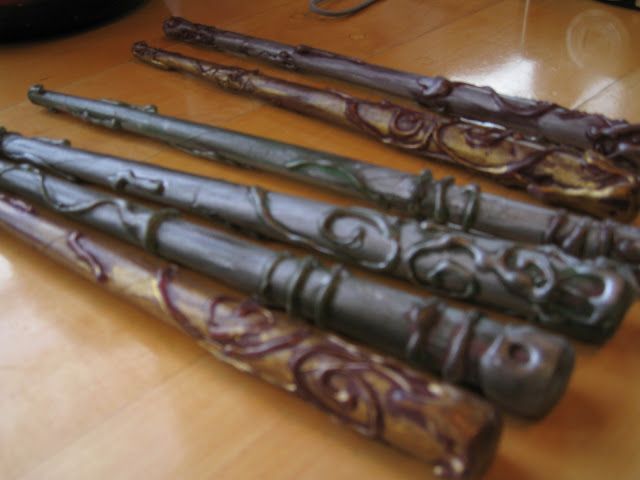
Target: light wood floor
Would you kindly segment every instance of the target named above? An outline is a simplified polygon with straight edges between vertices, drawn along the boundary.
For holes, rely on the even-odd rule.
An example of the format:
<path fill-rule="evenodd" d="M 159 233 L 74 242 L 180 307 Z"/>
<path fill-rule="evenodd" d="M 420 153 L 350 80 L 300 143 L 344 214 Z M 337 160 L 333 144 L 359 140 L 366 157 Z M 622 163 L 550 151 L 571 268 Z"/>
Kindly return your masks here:
<path fill-rule="evenodd" d="M 62 115 L 49 113 L 25 101 L 27 88 L 33 83 L 75 94 L 157 104 L 162 112 L 327 150 L 415 172 L 426 166 L 422 160 L 385 148 L 364 137 L 213 88 L 196 80 L 162 72 L 131 60 L 129 48 L 135 39 L 232 64 L 255 65 L 248 61 L 169 42 L 162 37 L 161 21 L 171 13 L 206 23 L 287 42 L 317 46 L 391 66 L 493 86 L 505 93 L 541 98 L 640 122 L 640 14 L 586 0 L 383 0 L 361 14 L 345 20 L 323 19 L 307 12 L 306 0 L 244 0 L 190 1 L 152 1 L 121 20 L 87 32 L 47 42 L 0 46 L 0 125 L 25 134 L 69 138 L 77 146 L 347 204 L 346 200 L 272 176 L 211 164 L 148 141 L 87 126 Z M 50 262 L 6 234 L 0 232 L 0 478 L 47 479 L 215 479 L 260 478 L 297 479 L 369 479 L 424 478 L 427 470 L 421 462 L 365 439 L 332 422 L 313 407 L 208 357 L 189 339 Z M 637 304 L 614 339 L 600 349 L 576 344 L 579 353 L 575 375 L 565 398 L 545 420 L 532 424 L 509 417 L 497 459 L 487 478 L 493 480 L 628 480 L 640 478 L 640 311 Z M 455 173 L 459 182 L 478 181 L 485 190 L 519 198 L 524 196 L 463 172 L 431 164 L 437 174 Z M 343 88 L 375 98 L 375 94 L 321 78 L 301 77 L 260 66 L 265 71 L 315 84 Z"/>

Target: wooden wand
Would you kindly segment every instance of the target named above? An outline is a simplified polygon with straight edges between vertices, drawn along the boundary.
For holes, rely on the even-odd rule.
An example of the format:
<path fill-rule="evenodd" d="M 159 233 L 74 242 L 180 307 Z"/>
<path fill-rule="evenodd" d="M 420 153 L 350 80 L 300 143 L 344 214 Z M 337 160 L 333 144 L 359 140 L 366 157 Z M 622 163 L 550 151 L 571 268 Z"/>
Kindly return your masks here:
<path fill-rule="evenodd" d="M 268 101 L 278 106 L 347 126 L 374 137 L 382 142 L 437 161 L 455 164 L 488 176 L 509 186 L 517 187 L 546 202 L 569 207 L 598 217 L 630 220 L 636 216 L 638 205 L 638 185 L 635 174 L 617 166 L 604 156 L 592 150 L 586 151 L 529 139 L 511 131 L 474 124 L 435 113 L 412 110 L 387 101 L 380 103 L 360 99 L 339 91 L 319 89 L 261 74 L 257 71 L 222 65 L 151 47 L 142 41 L 132 46 L 134 56 L 151 65 L 164 69 L 188 73 L 204 79 L 226 90 L 245 94 Z"/>
<path fill-rule="evenodd" d="M 529 326 L 502 325 L 477 312 L 466 312 L 451 307 L 441 300 L 423 297 L 350 275 L 343 267 L 336 265 L 329 271 L 311 257 L 300 258 L 258 245 L 231 234 L 182 219 L 178 211 L 157 209 L 55 177 L 30 165 L 20 165 L 0 160 L 0 188 L 42 203 L 49 207 L 167 259 L 215 278 L 234 288 L 256 295 L 265 303 L 287 309 L 290 314 L 303 316 L 320 327 L 336 330 L 349 337 L 411 361 L 417 366 L 440 373 L 447 380 L 469 384 L 479 389 L 489 398 L 512 411 L 531 416 L 542 416 L 558 401 L 565 389 L 573 366 L 574 356 L 572 347 L 564 338 L 549 334 Z"/>
<path fill-rule="evenodd" d="M 456 479 L 478 478 L 492 461 L 501 430 L 500 416 L 492 406 L 474 395 L 420 373 L 370 350 L 268 309 L 248 298 L 240 299 L 229 297 L 210 281 L 124 244 L 93 232 L 79 230 L 71 223 L 44 214 L 18 198 L 0 193 L 0 228 L 12 233 L 61 264 L 186 333 L 217 358 L 297 395 L 364 435 L 391 445 L 428 462 L 435 476 Z"/>
<path fill-rule="evenodd" d="M 323 75 L 365 86 L 408 98 L 428 108 L 455 116 L 473 118 L 504 125 L 537 136 L 543 136 L 554 142 L 594 150 L 607 156 L 619 166 L 633 171 L 637 176 L 640 172 L 640 124 L 630 124 L 624 120 L 613 120 L 602 115 L 569 109 L 550 102 L 501 95 L 489 87 L 481 87 L 440 77 L 430 77 L 375 65 L 331 52 L 302 45 L 294 46 L 218 29 L 212 26 L 196 24 L 179 17 L 171 17 L 165 21 L 163 26 L 165 34 L 171 38 L 245 56 L 257 58 L 286 69 Z"/>
<path fill-rule="evenodd" d="M 273 239 L 309 248 L 374 271 L 395 276 L 429 289 L 435 293 L 498 308 L 584 340 L 603 341 L 614 333 L 634 298 L 633 289 L 615 271 L 603 269 L 569 256 L 552 246 L 531 246 L 469 234 L 428 222 L 403 219 L 365 208 L 342 207 L 206 177 L 70 147 L 68 143 L 26 137 L 13 133 L 0 134 L 0 153 L 13 160 L 29 162 L 41 168 L 144 198 Z"/>
<path fill-rule="evenodd" d="M 159 114 L 153 105 L 137 106 L 114 100 L 97 100 L 46 90 L 42 85 L 33 85 L 28 94 L 31 101 L 57 112 L 66 112 L 86 122 L 115 130 L 123 130 L 165 142 L 171 146 L 208 160 L 222 162 L 236 166 L 272 172 L 326 188 L 371 202 L 381 208 L 420 220 L 428 219 L 437 223 L 454 225 L 460 228 L 514 241 L 535 244 L 554 244 L 570 255 L 582 258 L 610 258 L 627 265 L 617 267 L 622 274 L 630 268 L 628 279 L 637 285 L 640 280 L 640 229 L 608 220 L 600 221 L 559 210 L 517 201 L 483 192 L 474 184 L 456 186 L 451 176 L 436 180 L 428 169 L 415 175 L 333 154 Z"/>

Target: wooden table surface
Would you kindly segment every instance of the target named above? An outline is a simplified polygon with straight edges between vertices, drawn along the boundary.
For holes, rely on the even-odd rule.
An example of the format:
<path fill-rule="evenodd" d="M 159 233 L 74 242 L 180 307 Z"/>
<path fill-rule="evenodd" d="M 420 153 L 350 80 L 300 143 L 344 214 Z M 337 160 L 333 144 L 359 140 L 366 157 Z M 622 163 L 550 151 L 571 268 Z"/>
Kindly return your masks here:
<path fill-rule="evenodd" d="M 384 0 L 349 19 L 324 19 L 308 12 L 306 0 L 227 0 L 207 1 L 152 1 L 123 18 L 89 31 L 48 41 L 0 46 L 0 125 L 27 135 L 67 137 L 77 146 L 345 204 L 348 200 L 270 175 L 244 171 L 199 160 L 156 143 L 82 124 L 65 116 L 49 113 L 25 101 L 27 88 L 34 82 L 69 93 L 159 105 L 161 112 L 330 151 L 418 173 L 425 161 L 378 145 L 374 140 L 219 90 L 200 81 L 150 68 L 131 59 L 129 47 L 136 39 L 227 63 L 250 66 L 253 62 L 168 41 L 162 37 L 161 21 L 170 14 L 280 41 L 317 46 L 394 67 L 493 86 L 504 93 L 545 99 L 640 122 L 640 14 L 587 0 Z M 167 478 L 389 479 L 429 477 L 424 463 L 360 437 L 303 402 L 209 357 L 186 337 L 62 268 L 0 231 L 0 479 Z M 614 338 L 600 349 L 577 344 L 578 356 L 575 374 L 563 400 L 546 419 L 532 424 L 507 416 L 503 440 L 487 479 L 622 480 L 640 478 L 640 310 L 637 303 Z M 460 182 L 478 181 L 485 190 L 521 199 L 525 196 L 459 170 L 430 164 L 439 176 L 454 173 Z M 334 86 L 377 99 L 375 93 L 325 79 L 284 73 L 261 65 L 262 70 L 317 85 Z"/>

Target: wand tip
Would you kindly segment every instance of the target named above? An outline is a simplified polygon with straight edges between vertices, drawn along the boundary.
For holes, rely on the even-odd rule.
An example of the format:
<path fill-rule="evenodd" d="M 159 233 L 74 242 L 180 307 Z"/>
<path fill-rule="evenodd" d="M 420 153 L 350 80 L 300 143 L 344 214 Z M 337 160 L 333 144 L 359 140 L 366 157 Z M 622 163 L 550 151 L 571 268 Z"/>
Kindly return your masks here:
<path fill-rule="evenodd" d="M 194 26 L 193 24 L 187 20 L 181 17 L 175 16 L 171 16 L 163 22 L 163 30 L 168 36 L 175 29 L 182 27 Z"/>
<path fill-rule="evenodd" d="M 43 85 L 41 84 L 33 84 L 33 85 L 29 87 L 28 94 L 29 99 L 33 95 L 40 95 L 45 93 L 45 89 Z"/>
<path fill-rule="evenodd" d="M 143 59 L 148 56 L 149 56 L 151 48 L 145 41 L 138 41 L 133 44 L 131 50 L 133 55 L 139 58 Z"/>
<path fill-rule="evenodd" d="M 148 44 L 144 41 L 136 41 L 132 46 L 132 50 L 135 51 L 140 49 L 144 49 L 148 48 Z"/>

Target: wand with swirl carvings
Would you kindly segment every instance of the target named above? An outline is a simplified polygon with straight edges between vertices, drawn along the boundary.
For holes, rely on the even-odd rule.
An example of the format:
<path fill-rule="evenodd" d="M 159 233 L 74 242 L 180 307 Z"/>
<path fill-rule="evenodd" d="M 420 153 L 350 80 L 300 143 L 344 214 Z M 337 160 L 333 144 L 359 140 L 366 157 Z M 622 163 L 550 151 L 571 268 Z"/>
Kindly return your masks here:
<path fill-rule="evenodd" d="M 158 140 L 202 158 L 280 174 L 371 202 L 379 207 L 421 220 L 426 219 L 518 242 L 537 244 L 554 244 L 570 255 L 582 258 L 607 257 L 626 264 L 633 271 L 628 275 L 636 284 L 640 279 L 640 229 L 608 220 L 600 221 L 559 210 L 517 201 L 483 192 L 474 184 L 456 186 L 450 176 L 437 181 L 428 169 L 419 176 L 333 154 L 159 114 L 153 105 L 136 106 L 114 100 L 96 100 L 47 90 L 36 84 L 27 93 L 31 101 L 57 112 L 66 112 L 86 122 L 112 129 L 127 131 Z"/>
<path fill-rule="evenodd" d="M 148 64 L 164 69 L 188 73 L 211 82 L 226 90 L 245 94 L 268 101 L 280 107 L 327 120 L 372 136 L 384 143 L 436 161 L 450 163 L 481 173 L 507 185 L 524 189 L 530 194 L 547 202 L 568 207 L 600 217 L 630 220 L 636 215 L 638 206 L 638 185 L 635 174 L 614 165 L 604 156 L 592 150 L 585 151 L 554 144 L 541 143 L 524 137 L 511 131 L 473 124 L 436 113 L 415 111 L 387 101 L 379 103 L 364 100 L 336 91 L 319 89 L 263 75 L 258 72 L 222 65 L 164 50 L 150 47 L 142 41 L 132 46 L 133 55 Z"/>
<path fill-rule="evenodd" d="M 66 143 L 5 133 L 0 135 L 0 153 L 14 161 L 26 161 L 43 169 L 129 193 L 274 239 L 309 248 L 378 272 L 393 275 L 429 289 L 436 293 L 498 308 L 582 339 L 601 342 L 612 334 L 624 316 L 634 296 L 631 288 L 624 279 L 613 271 L 600 268 L 569 256 L 553 246 L 531 246 L 473 235 L 431 223 L 399 218 L 370 209 L 342 207 L 219 180 L 89 151 L 72 148 Z"/>
<path fill-rule="evenodd" d="M 212 282 L 117 241 L 93 232 L 78 230 L 75 225 L 42 213 L 18 198 L 0 193 L 0 228 L 12 233 L 66 267 L 138 306 L 189 335 L 217 358 L 299 396 L 364 435 L 391 445 L 426 461 L 437 477 L 462 480 L 479 477 L 492 460 L 500 434 L 501 424 L 499 415 L 492 406 L 473 395 L 448 384 L 443 383 L 365 348 L 263 307 L 251 299 L 236 299 L 224 294 Z"/>
<path fill-rule="evenodd" d="M 524 415 L 539 416 L 548 411 L 562 395 L 573 367 L 573 349 L 565 339 L 528 326 L 502 325 L 477 312 L 467 312 L 452 308 L 441 300 L 419 296 L 351 275 L 339 264 L 328 270 L 311 257 L 300 258 L 258 245 L 231 234 L 182 219 L 177 211 L 156 209 L 56 177 L 29 165 L 0 161 L 0 188 L 37 201 L 58 212 L 65 214 L 169 260 L 213 277 L 232 287 L 257 296 L 265 303 L 285 308 L 290 314 L 304 317 L 321 327 L 325 327 L 441 374 L 446 379 L 474 386 L 500 405 Z"/>
<path fill-rule="evenodd" d="M 193 23 L 178 17 L 171 17 L 165 21 L 163 26 L 165 34 L 171 38 L 245 56 L 254 57 L 285 69 L 319 74 L 347 81 L 411 99 L 428 108 L 451 115 L 478 119 L 500 124 L 538 136 L 542 136 L 556 143 L 572 145 L 584 149 L 592 149 L 608 157 L 619 166 L 628 169 L 638 175 L 640 171 L 640 124 L 630 124 L 624 120 L 613 120 L 602 115 L 569 109 L 553 103 L 503 95 L 490 88 L 452 81 L 442 77 L 430 77 L 367 63 L 361 60 L 302 45 L 294 46 Z"/>

